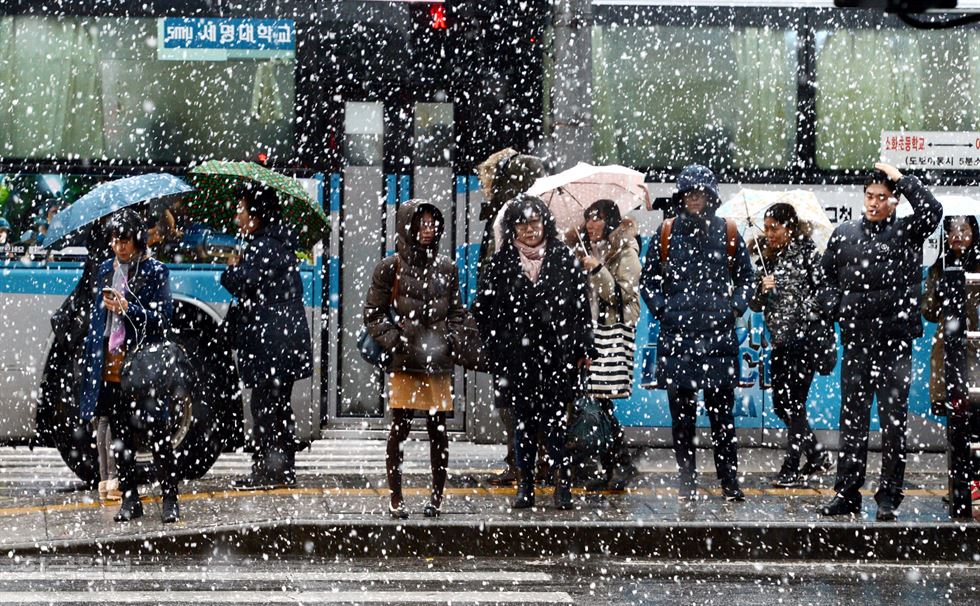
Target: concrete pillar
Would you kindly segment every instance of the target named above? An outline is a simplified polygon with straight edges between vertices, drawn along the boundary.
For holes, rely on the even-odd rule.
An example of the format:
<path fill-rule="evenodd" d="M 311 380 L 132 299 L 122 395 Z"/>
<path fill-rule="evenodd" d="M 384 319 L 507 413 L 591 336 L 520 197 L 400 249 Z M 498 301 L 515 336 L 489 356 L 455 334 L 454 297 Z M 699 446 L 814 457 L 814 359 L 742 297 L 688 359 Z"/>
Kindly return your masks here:
<path fill-rule="evenodd" d="M 552 78 L 547 118 L 550 134 L 545 143 L 545 151 L 554 171 L 565 170 L 580 161 L 592 162 L 592 69 L 591 36 L 592 23 L 591 0 L 553 0 L 552 14 L 553 34 L 550 52 L 553 59 Z"/>

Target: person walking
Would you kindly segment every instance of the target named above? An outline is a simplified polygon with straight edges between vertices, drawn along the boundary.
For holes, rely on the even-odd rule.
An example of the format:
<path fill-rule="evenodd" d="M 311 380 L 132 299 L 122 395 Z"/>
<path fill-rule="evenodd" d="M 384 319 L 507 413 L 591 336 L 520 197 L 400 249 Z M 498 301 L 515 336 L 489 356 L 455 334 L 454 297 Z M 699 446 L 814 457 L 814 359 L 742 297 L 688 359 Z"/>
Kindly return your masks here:
<path fill-rule="evenodd" d="M 478 166 L 478 176 L 484 198 L 480 211 L 480 220 L 484 222 L 484 231 L 481 243 L 478 272 L 478 284 L 495 251 L 494 222 L 499 212 L 508 201 L 528 190 L 537 179 L 547 174 L 541 160 L 535 156 L 519 153 L 511 148 L 505 148 L 492 154 Z M 514 420 L 510 401 L 506 398 L 498 377 L 493 376 L 494 406 L 497 411 L 506 436 L 507 453 L 505 457 L 505 469 L 488 480 L 488 484 L 501 486 L 512 485 L 517 477 L 514 448 Z"/>
<path fill-rule="evenodd" d="M 980 227 L 975 216 L 950 216 L 943 221 L 941 255 L 932 266 L 927 274 L 926 285 L 922 300 L 922 314 L 928 321 L 939 324 L 933 338 L 930 365 L 930 396 L 933 414 L 946 417 L 950 403 L 945 381 L 945 353 L 943 324 L 945 320 L 945 302 L 952 299 L 949 290 L 953 286 L 947 282 L 945 268 L 960 268 L 967 272 L 980 273 Z M 966 331 L 980 331 L 980 288 L 967 286 Z M 970 386 L 980 386 L 980 345 L 970 340 L 967 344 L 967 381 Z M 970 401 L 973 411 L 970 417 L 971 442 L 980 442 L 980 414 L 976 411 L 980 403 L 980 397 L 972 394 Z M 980 500 L 980 458 L 973 456 L 972 461 L 971 493 L 973 501 Z"/>
<path fill-rule="evenodd" d="M 823 316 L 838 321 L 844 350 L 841 378 L 840 449 L 834 498 L 819 510 L 824 517 L 851 514 L 861 511 L 861 489 L 865 483 L 871 404 L 877 400 L 882 436 L 882 463 L 879 483 L 875 496 L 878 520 L 893 520 L 902 501 L 906 458 L 906 436 L 913 340 L 923 334 L 920 315 L 922 245 L 938 226 L 943 213 L 941 205 L 916 177 L 905 175 L 891 165 L 878 163 L 864 185 L 864 217 L 838 225 L 821 260 L 826 279 L 819 298 Z M 900 194 L 908 199 L 915 213 L 899 219 L 894 213 Z"/>
<path fill-rule="evenodd" d="M 666 388 L 671 412 L 674 449 L 680 473 L 680 499 L 687 500 L 697 499 L 695 440 L 698 391 L 704 390 L 704 404 L 710 420 L 716 470 L 726 501 L 744 501 L 737 474 L 737 447 L 733 413 L 735 389 L 739 375 L 739 345 L 735 332 L 736 321 L 744 313 L 753 289 L 753 272 L 750 255 L 734 224 L 715 216 L 720 200 L 715 176 L 707 167 L 689 164 L 680 173 L 673 199 L 678 211 L 676 218 L 663 222 L 647 254 L 641 277 L 641 294 L 653 317 L 661 322 L 658 345 L 657 383 Z"/>
<path fill-rule="evenodd" d="M 250 475 L 235 481 L 233 487 L 243 489 L 259 489 L 295 485 L 295 420 L 291 405 L 293 382 L 312 376 L 312 347 L 296 253 L 298 242 L 296 234 L 284 221 L 279 196 L 275 190 L 258 184 L 245 183 L 236 190 L 237 207 L 236 222 L 246 241 L 239 258 L 234 256 L 220 278 L 222 286 L 236 299 L 229 329 L 236 347 L 240 377 L 246 387 L 251 389 L 253 465 Z"/>
<path fill-rule="evenodd" d="M 836 350 L 820 351 L 820 337 L 834 327 L 821 321 L 817 314 L 817 297 L 822 278 L 819 253 L 809 233 L 808 225 L 801 222 L 793 206 L 786 203 L 776 203 L 765 212 L 763 237 L 760 243 L 766 274 L 762 276 L 750 304 L 752 311 L 763 312 L 772 347 L 770 355 L 770 383 L 773 396 L 773 411 L 787 427 L 788 435 L 786 453 L 778 476 L 772 482 L 774 486 L 788 488 L 805 485 L 809 476 L 829 471 L 831 464 L 830 455 L 819 442 L 808 421 L 806 406 L 810 387 L 818 366 L 817 357 L 831 355 L 836 362 Z M 805 462 L 801 470 L 800 464 L 804 456 Z"/>
<path fill-rule="evenodd" d="M 504 395 L 512 403 L 515 423 L 515 452 L 518 471 L 517 495 L 511 507 L 518 509 L 534 507 L 535 462 L 540 428 L 546 442 L 547 458 L 555 481 L 554 504 L 557 509 L 571 509 L 570 469 L 565 453 L 567 407 L 575 396 L 581 373 L 589 364 L 594 355 L 591 330 L 592 322 L 586 278 L 574 256 L 559 237 L 553 215 L 541 199 L 522 193 L 508 204 L 502 222 L 503 237 L 500 249 L 494 254 L 481 280 L 472 310 L 484 343 L 484 351 Z"/>
<path fill-rule="evenodd" d="M 454 367 L 450 347 L 452 331 L 464 322 L 467 313 L 461 302 L 456 265 L 450 258 L 438 254 L 440 241 L 445 229 L 443 214 L 436 206 L 423 200 L 412 200 L 400 205 L 396 217 L 396 252 L 379 263 L 375 268 L 365 302 L 363 318 L 368 332 L 388 355 L 390 427 L 386 450 L 386 471 L 390 494 L 389 513 L 395 520 L 409 517 L 402 491 L 403 445 L 409 434 L 415 411 L 424 411 L 429 439 L 432 486 L 429 503 L 422 509 L 425 517 L 440 516 L 448 467 L 447 413 L 453 410 L 452 380 Z"/>
<path fill-rule="evenodd" d="M 625 329 L 634 331 L 640 315 L 639 284 L 641 265 L 639 257 L 640 245 L 637 235 L 637 225 L 631 217 L 623 218 L 618 207 L 612 200 L 602 199 L 591 204 L 584 212 L 585 223 L 582 227 L 566 235 L 566 242 L 576 253 L 588 277 L 590 310 L 595 324 L 600 327 L 620 325 Z M 603 385 L 590 380 L 591 395 L 599 400 L 612 423 L 612 445 L 599 456 L 605 470 L 599 487 L 623 491 L 637 472 L 626 447 L 623 429 L 615 415 L 613 400 L 630 397 L 633 371 L 632 359 L 627 368 L 619 368 L 620 359 L 605 359 L 600 355 L 589 369 L 595 372 L 599 367 L 617 365 L 616 372 L 627 375 L 622 378 L 602 375 Z M 598 375 L 590 371 L 590 379 L 598 380 Z M 613 378 L 617 379 L 612 385 L 604 382 Z"/>
<path fill-rule="evenodd" d="M 168 268 L 146 254 L 146 236 L 142 220 L 133 210 L 123 209 L 112 216 L 107 226 L 113 257 L 100 264 L 95 280 L 98 289 L 91 311 L 91 318 L 84 344 L 85 362 L 83 369 L 80 408 L 84 421 L 107 415 L 116 448 L 115 453 L 122 503 L 114 518 L 119 523 L 143 516 L 143 508 L 138 493 L 138 479 L 136 473 L 136 431 L 146 429 L 162 495 L 162 522 L 171 523 L 179 519 L 177 470 L 167 420 L 167 403 L 149 393 L 135 400 L 124 395 L 120 386 L 122 368 L 126 358 L 140 347 L 165 341 L 173 311 Z"/>

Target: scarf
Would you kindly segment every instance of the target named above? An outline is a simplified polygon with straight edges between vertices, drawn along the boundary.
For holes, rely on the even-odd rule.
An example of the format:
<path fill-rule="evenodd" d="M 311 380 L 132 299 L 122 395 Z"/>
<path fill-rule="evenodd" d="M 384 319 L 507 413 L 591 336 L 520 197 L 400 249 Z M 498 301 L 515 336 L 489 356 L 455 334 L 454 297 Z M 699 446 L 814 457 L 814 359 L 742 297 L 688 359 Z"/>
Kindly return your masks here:
<path fill-rule="evenodd" d="M 109 337 L 109 351 L 112 353 L 119 353 L 125 343 L 125 326 L 124 319 L 121 315 L 110 312 L 107 326 L 107 330 Z M 112 288 L 124 295 L 128 288 L 128 278 L 129 264 L 117 262 L 114 265 L 114 271 L 112 279 Z"/>
<path fill-rule="evenodd" d="M 533 247 L 522 243 L 515 239 L 514 244 L 517 248 L 524 275 L 533 283 L 537 282 L 545 255 L 547 242 L 545 241 L 538 245 Z"/>

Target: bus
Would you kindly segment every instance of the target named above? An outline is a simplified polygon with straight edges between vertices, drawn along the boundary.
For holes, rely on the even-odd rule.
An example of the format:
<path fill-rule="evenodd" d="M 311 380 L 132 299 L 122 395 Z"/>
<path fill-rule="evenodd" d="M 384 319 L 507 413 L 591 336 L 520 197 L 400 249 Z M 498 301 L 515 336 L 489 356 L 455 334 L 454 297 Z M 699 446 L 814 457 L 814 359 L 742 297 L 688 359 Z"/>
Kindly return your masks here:
<path fill-rule="evenodd" d="M 211 158 L 256 161 L 301 179 L 328 213 L 334 229 L 301 266 L 314 349 L 315 374 L 293 390 L 299 440 L 386 435 L 384 383 L 381 374 L 358 357 L 356 337 L 371 270 L 394 246 L 394 213 L 405 200 L 422 197 L 438 205 L 448 220 L 443 252 L 456 258 L 465 302 L 472 300 L 483 224 L 476 164 L 503 146 L 540 155 L 556 170 L 580 160 L 627 165 L 645 171 L 652 199 L 667 198 L 681 166 L 698 161 L 715 169 L 725 198 L 743 189 L 809 189 L 818 196 L 834 223 L 860 216 L 860 180 L 881 152 L 883 132 L 973 132 L 980 116 L 980 29 L 920 31 L 879 12 L 835 9 L 832 2 L 675 2 L 597 0 L 553 5 L 542 0 L 428 2 L 349 0 L 317 4 L 248 0 L 228 6 L 197 0 L 159 6 L 127 1 L 108 5 L 42 0 L 0 8 L 0 65 L 6 77 L 0 92 L 0 211 L 20 240 L 53 204 L 67 204 L 100 181 L 143 172 L 185 173 L 192 164 Z M 27 248 L 2 260 L 0 283 L 0 438 L 4 443 L 55 446 L 84 481 L 93 479 L 94 442 L 69 406 L 53 409 L 45 372 L 52 341 L 50 319 L 81 273 L 84 250 L 40 251 Z M 241 447 L 248 424 L 248 391 L 240 389 L 231 355 L 206 361 L 214 370 L 173 418 L 185 478 L 202 475 L 223 450 Z M 221 263 L 197 261 L 171 264 L 177 332 L 196 356 L 208 353 L 230 299 L 218 284 Z M 783 427 L 771 412 L 767 381 L 768 341 L 760 316 L 747 313 L 741 325 L 741 389 L 735 410 L 742 443 L 766 444 L 781 441 Z M 640 324 L 633 396 L 616 404 L 631 443 L 649 445 L 670 443 L 670 418 L 664 392 L 642 388 L 655 363 L 656 325 L 644 309 Z M 454 436 L 476 441 L 502 440 L 487 375 L 460 371 L 454 378 L 455 409 L 448 426 Z M 934 326 L 926 326 L 926 336 L 916 342 L 909 443 L 919 448 L 943 448 L 942 421 L 929 413 L 928 357 Z M 811 391 L 810 413 L 826 444 L 835 445 L 839 406 L 838 375 L 818 378 Z M 980 165 L 915 171 L 938 193 L 972 193 Z M 661 211 L 636 211 L 645 247 L 662 218 Z"/>

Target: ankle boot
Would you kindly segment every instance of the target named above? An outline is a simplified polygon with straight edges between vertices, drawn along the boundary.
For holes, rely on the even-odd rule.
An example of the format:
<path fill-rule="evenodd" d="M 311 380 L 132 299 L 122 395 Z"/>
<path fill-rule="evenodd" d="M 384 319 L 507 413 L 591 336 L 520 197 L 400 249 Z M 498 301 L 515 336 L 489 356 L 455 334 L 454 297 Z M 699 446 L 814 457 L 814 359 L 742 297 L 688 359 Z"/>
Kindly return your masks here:
<path fill-rule="evenodd" d="M 162 499 L 161 508 L 162 512 L 161 517 L 164 524 L 177 522 L 180 519 L 180 515 L 178 499 L 176 491 L 164 493 Z"/>
<path fill-rule="evenodd" d="M 554 474 L 554 505 L 557 510 L 569 510 L 573 508 L 570 477 L 561 470 L 557 470 Z"/>
<path fill-rule="evenodd" d="M 512 509 L 524 509 L 534 507 L 534 477 L 533 473 L 529 473 L 519 472 L 517 493 L 514 501 L 512 505 Z"/>
<path fill-rule="evenodd" d="M 114 521 L 119 522 L 127 522 L 143 516 L 143 507 L 137 492 L 134 490 L 126 491 L 118 512 L 114 515 Z"/>

